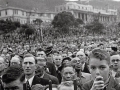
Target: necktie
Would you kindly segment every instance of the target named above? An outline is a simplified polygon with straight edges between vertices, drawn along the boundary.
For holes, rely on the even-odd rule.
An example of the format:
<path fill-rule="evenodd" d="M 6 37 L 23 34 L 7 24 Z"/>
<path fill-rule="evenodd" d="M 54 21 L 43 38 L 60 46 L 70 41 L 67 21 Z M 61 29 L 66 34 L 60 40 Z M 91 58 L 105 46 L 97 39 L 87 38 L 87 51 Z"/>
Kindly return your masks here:
<path fill-rule="evenodd" d="M 28 79 L 26 83 L 26 88 L 27 90 L 31 90 L 31 89 Z"/>
<path fill-rule="evenodd" d="M 0 76 L 0 90 L 3 90 L 3 86 L 2 79 Z"/>

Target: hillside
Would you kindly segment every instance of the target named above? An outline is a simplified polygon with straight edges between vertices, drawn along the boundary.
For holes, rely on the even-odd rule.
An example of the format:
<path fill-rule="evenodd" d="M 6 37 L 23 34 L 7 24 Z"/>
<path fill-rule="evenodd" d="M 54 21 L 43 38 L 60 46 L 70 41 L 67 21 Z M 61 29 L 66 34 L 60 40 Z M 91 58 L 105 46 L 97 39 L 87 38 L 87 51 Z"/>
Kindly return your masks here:
<path fill-rule="evenodd" d="M 28 9 L 38 8 L 40 12 L 41 11 L 48 10 L 52 11 L 56 10 L 55 9 L 54 10 L 55 6 L 60 5 L 66 2 L 63 0 L 0 0 L 0 5 L 5 6 L 6 4 L 6 2 L 8 2 L 8 6 L 12 6 L 21 8 Z M 109 7 L 113 8 L 117 7 L 115 8 L 120 8 L 120 2 L 115 2 L 108 0 L 93 0 L 89 2 L 91 3 L 90 4 L 94 6 L 95 7 L 99 8 L 102 7 L 103 8 L 108 7 L 109 4 Z M 81 2 L 84 3 L 86 2 Z M 80 3 L 79 1 L 78 3 Z"/>

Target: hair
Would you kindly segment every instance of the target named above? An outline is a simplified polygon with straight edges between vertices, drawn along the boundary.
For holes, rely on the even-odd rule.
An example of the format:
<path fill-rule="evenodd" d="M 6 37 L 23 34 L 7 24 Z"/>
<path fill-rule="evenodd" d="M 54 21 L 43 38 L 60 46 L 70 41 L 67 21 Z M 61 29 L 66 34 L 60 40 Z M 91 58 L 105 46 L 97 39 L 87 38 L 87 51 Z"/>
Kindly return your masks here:
<path fill-rule="evenodd" d="M 9 66 L 11 67 L 7 68 L 2 77 L 2 81 L 7 84 L 8 83 L 10 83 L 18 79 L 22 82 L 23 82 L 25 77 L 24 74 L 22 67 L 21 67 L 18 65 L 12 65 L 14 66 Z"/>
<path fill-rule="evenodd" d="M 64 59 L 63 57 L 62 63 L 66 60 L 71 61 L 71 58 L 69 57 L 65 57 Z"/>
<path fill-rule="evenodd" d="M 94 50 L 90 52 L 89 56 L 88 57 L 90 62 L 91 57 L 92 58 L 96 58 L 102 60 L 106 60 L 109 65 L 110 63 L 110 54 L 106 51 L 102 49 L 97 49 L 99 48 L 95 49 Z"/>
<path fill-rule="evenodd" d="M 27 54 L 26 55 L 25 53 L 24 58 L 31 57 L 33 57 L 35 60 L 36 65 L 37 64 L 37 60 L 36 60 L 35 56 L 29 53 Z M 24 61 L 24 60 L 23 59 L 23 61 Z"/>
<path fill-rule="evenodd" d="M 38 52 L 44 51 L 42 52 L 45 52 L 45 50 L 41 48 L 39 48 L 35 50 L 36 54 Z"/>
<path fill-rule="evenodd" d="M 70 66 L 63 67 L 61 71 L 61 75 L 62 74 L 65 68 L 69 67 L 73 68 L 74 72 L 75 70 L 75 69 L 72 65 L 68 65 Z"/>
<path fill-rule="evenodd" d="M 110 48 L 114 51 L 117 51 L 118 50 L 117 47 L 112 47 Z"/>

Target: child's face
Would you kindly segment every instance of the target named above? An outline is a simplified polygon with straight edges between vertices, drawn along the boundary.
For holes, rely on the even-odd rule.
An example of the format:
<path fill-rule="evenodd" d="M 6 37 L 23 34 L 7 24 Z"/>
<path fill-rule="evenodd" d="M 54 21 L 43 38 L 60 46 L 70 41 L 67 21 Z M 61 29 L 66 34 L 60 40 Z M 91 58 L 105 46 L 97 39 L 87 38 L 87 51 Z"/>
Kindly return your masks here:
<path fill-rule="evenodd" d="M 58 90 L 74 90 L 74 87 L 72 86 L 63 86 Z"/>
<path fill-rule="evenodd" d="M 109 75 L 109 66 L 106 60 L 102 60 L 95 58 L 90 58 L 89 65 L 89 69 L 93 78 L 93 80 L 97 77 L 95 76 L 100 76 L 98 75 L 102 76 L 104 81 L 106 81 L 108 79 Z"/>

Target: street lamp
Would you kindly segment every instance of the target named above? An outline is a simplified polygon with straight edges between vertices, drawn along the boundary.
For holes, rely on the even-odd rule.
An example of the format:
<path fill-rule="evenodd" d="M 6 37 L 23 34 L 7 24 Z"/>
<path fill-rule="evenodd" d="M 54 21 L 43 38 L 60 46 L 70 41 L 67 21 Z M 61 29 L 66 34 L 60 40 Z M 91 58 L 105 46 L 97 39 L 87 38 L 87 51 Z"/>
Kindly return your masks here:
<path fill-rule="evenodd" d="M 40 19 L 35 19 L 37 20 L 33 20 L 33 23 L 38 27 L 37 32 L 38 30 L 39 40 L 41 42 L 43 42 L 43 34 L 41 25 L 43 21 Z"/>

